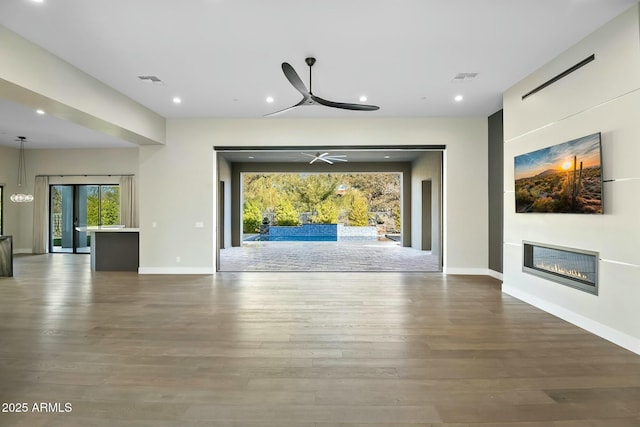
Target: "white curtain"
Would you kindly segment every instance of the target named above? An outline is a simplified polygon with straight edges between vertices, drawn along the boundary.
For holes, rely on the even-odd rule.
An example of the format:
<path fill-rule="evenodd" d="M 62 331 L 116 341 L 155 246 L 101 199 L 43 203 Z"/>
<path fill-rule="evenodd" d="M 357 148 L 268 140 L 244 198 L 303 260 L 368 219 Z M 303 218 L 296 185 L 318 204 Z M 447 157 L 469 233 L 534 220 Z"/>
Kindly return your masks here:
<path fill-rule="evenodd" d="M 36 254 L 48 253 L 48 209 L 49 205 L 48 201 L 49 197 L 49 177 L 45 176 L 35 176 L 34 192 L 33 213 L 33 233 L 32 252 Z"/>
<path fill-rule="evenodd" d="M 137 201 L 135 183 L 135 176 L 122 176 L 120 179 L 120 212 L 121 224 L 128 228 L 138 228 L 138 218 Z"/>

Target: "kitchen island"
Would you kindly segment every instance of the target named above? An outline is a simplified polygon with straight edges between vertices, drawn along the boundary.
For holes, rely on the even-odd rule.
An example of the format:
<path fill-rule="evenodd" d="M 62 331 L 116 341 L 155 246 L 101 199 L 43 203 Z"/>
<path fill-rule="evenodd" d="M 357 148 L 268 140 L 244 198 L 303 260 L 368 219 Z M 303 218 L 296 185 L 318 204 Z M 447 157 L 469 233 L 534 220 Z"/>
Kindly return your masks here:
<path fill-rule="evenodd" d="M 13 243 L 12 236 L 0 236 L 0 277 L 13 277 Z"/>
<path fill-rule="evenodd" d="M 77 231 L 90 233 L 91 237 L 91 269 L 97 271 L 133 271 L 137 272 L 139 267 L 139 228 L 125 228 L 122 226 L 103 226 L 101 227 L 76 227 Z"/>

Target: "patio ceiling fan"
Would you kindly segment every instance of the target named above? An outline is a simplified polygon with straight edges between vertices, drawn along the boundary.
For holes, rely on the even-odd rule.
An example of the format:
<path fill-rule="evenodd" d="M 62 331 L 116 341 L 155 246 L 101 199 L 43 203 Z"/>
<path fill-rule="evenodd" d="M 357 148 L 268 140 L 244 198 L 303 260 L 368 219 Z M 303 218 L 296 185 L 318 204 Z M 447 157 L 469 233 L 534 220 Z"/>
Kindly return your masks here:
<path fill-rule="evenodd" d="M 337 161 L 340 162 L 347 162 L 348 160 L 343 158 L 347 155 L 331 155 L 327 152 L 321 154 L 319 152 L 314 155 L 306 153 L 300 153 L 313 158 L 309 163 L 310 165 L 319 160 L 323 161 L 329 164 L 332 164 Z"/>
<path fill-rule="evenodd" d="M 374 111 L 379 109 L 379 106 L 362 104 L 346 103 L 330 101 L 319 97 L 313 94 L 312 89 L 312 75 L 311 70 L 316 61 L 314 57 L 307 57 L 305 61 L 309 68 L 309 88 L 308 90 L 293 67 L 288 62 L 283 62 L 281 66 L 284 74 L 287 79 L 291 84 L 303 97 L 298 103 L 290 107 L 271 113 L 265 115 L 264 117 L 274 116 L 300 106 L 317 105 L 349 110 L 362 111 Z"/>

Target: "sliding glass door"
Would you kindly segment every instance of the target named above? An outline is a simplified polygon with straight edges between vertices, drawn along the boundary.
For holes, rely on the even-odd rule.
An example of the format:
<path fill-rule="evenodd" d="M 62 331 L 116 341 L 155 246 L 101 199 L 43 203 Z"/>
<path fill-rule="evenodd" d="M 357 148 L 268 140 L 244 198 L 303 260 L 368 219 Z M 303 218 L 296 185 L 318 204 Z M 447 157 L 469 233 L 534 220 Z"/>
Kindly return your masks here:
<path fill-rule="evenodd" d="M 85 227 L 116 225 L 120 223 L 119 185 L 52 185 L 50 193 L 50 251 L 56 253 L 90 253 L 91 243 L 91 235 L 85 231 Z"/>

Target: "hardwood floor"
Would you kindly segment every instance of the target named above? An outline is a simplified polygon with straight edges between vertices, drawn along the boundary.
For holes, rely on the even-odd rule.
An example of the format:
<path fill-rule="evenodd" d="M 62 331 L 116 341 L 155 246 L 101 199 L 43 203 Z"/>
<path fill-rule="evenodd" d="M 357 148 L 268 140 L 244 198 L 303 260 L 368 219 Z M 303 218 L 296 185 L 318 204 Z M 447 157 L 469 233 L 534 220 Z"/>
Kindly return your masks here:
<path fill-rule="evenodd" d="M 193 427 L 426 427 L 516 426 L 521 427 L 640 427 L 640 357 L 500 292 L 500 283 L 491 278 L 415 273 L 221 273 L 215 276 L 141 276 L 131 273 L 90 272 L 87 255 L 41 255 L 16 257 L 15 278 L 0 278 L 0 400 L 4 410 L 16 409 L 14 403 L 27 403 L 27 413 L 0 413 L 0 426 L 105 427 L 122 426 Z M 34 412 L 33 404 L 49 403 L 49 413 Z"/>

